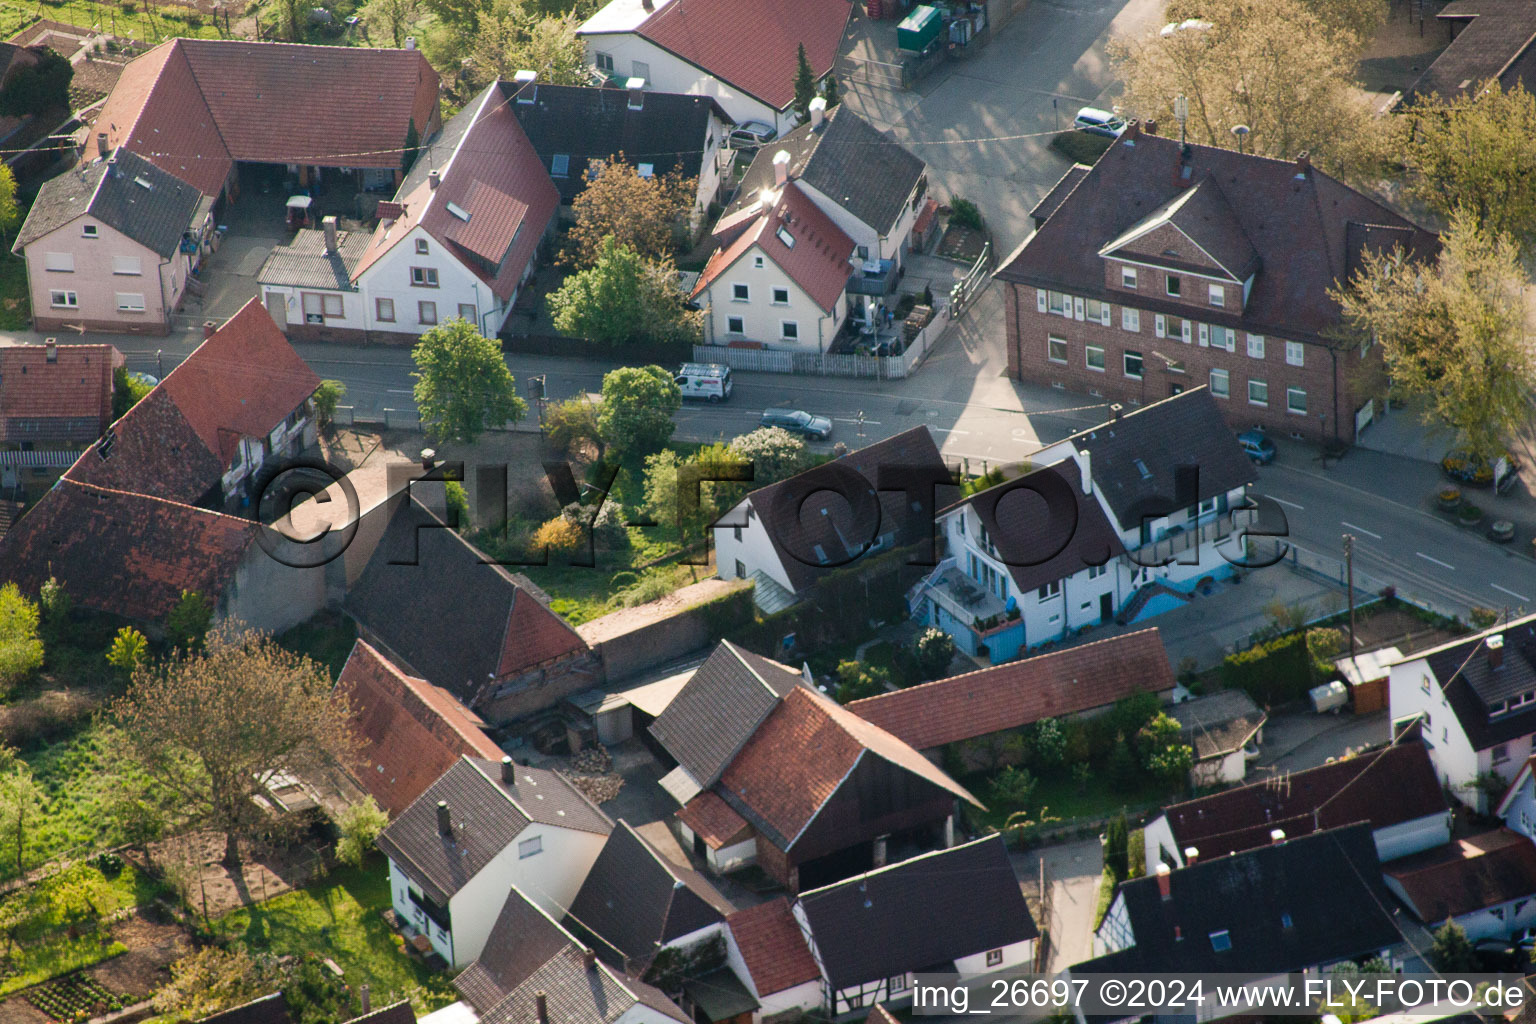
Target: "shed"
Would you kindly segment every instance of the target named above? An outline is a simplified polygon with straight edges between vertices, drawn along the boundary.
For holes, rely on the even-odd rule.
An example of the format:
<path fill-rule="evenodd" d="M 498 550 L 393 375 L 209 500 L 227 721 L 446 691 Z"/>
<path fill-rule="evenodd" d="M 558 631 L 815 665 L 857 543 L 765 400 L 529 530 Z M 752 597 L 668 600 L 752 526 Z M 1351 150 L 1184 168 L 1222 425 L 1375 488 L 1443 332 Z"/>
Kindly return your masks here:
<path fill-rule="evenodd" d="M 938 37 L 943 26 L 942 17 L 937 8 L 926 5 L 918 5 L 897 25 L 897 40 L 899 49 L 920 52 L 924 50 Z"/>
<path fill-rule="evenodd" d="M 1403 660 L 1404 656 L 1396 647 L 1389 646 L 1354 656 L 1345 656 L 1334 660 L 1335 667 L 1352 691 L 1355 714 L 1366 714 L 1386 708 L 1388 703 L 1388 683 L 1391 665 Z"/>

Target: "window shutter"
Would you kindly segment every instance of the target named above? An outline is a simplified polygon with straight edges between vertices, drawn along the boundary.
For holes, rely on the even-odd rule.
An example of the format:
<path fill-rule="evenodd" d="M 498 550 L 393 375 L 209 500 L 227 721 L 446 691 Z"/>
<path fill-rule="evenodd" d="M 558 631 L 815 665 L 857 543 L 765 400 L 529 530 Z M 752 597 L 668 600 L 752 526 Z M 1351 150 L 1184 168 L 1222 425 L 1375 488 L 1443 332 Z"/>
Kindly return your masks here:
<path fill-rule="evenodd" d="M 1043 289 L 1037 289 L 1037 312 L 1043 313 L 1047 312 L 1048 306 L 1047 292 Z"/>
<path fill-rule="evenodd" d="M 1166 323 L 1164 315 L 1160 314 L 1156 314 L 1154 320 L 1155 336 L 1159 338 L 1165 337 Z"/>
<path fill-rule="evenodd" d="M 1209 328 L 1207 324 L 1201 323 L 1199 326 L 1199 345 L 1203 347 L 1208 347 L 1210 343 L 1209 334 Z M 1186 344 L 1189 340 L 1189 322 L 1185 321 L 1185 338 Z"/>
<path fill-rule="evenodd" d="M 1100 321 L 1102 326 L 1110 327 L 1111 321 L 1111 305 L 1107 301 L 1101 303 L 1100 310 Z"/>
<path fill-rule="evenodd" d="M 1073 300 L 1073 315 L 1076 320 L 1081 321 L 1085 319 L 1084 304 L 1084 298 L 1078 297 Z"/>

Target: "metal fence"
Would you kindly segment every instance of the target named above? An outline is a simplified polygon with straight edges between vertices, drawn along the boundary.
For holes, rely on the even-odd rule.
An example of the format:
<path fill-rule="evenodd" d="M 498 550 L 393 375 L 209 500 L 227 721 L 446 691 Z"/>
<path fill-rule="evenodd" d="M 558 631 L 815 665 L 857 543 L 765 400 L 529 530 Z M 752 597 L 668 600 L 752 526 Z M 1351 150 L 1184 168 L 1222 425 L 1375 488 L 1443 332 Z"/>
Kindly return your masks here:
<path fill-rule="evenodd" d="M 694 346 L 693 357 L 696 361 L 722 363 L 736 370 L 777 373 L 881 379 L 903 379 L 909 376 L 932 349 L 951 319 L 948 307 L 936 309 L 934 319 L 907 344 L 901 354 L 888 356 L 868 356 L 850 353 L 820 354 L 702 345 Z"/>
<path fill-rule="evenodd" d="M 950 297 L 950 317 L 955 318 L 961 316 L 975 296 L 988 281 L 992 265 L 993 244 L 990 238 L 984 245 L 981 253 L 976 262 L 964 278 L 953 286 Z"/>
<path fill-rule="evenodd" d="M 838 74 L 841 83 L 864 83 L 892 89 L 905 89 L 910 86 L 912 79 L 905 65 L 865 59 L 847 55 L 838 58 L 839 69 Z"/>

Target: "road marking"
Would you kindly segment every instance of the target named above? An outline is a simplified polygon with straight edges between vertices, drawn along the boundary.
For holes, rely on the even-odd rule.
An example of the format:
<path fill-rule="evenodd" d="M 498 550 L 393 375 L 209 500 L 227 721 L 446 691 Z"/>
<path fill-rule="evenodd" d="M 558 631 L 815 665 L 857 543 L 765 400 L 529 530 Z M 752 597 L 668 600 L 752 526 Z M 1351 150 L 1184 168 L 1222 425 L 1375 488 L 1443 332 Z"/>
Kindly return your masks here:
<path fill-rule="evenodd" d="M 1523 602 L 1529 603 L 1531 598 L 1508 589 L 1496 584 L 1490 584 L 1491 587 L 1517 599 Z"/>
<path fill-rule="evenodd" d="M 1357 532 L 1368 536 L 1379 541 L 1383 539 L 1380 535 L 1360 527 L 1347 521 L 1341 521 L 1341 525 Z"/>
<path fill-rule="evenodd" d="M 970 431 L 954 428 L 942 428 L 934 427 L 930 429 L 936 432 L 964 435 L 970 435 Z"/>
<path fill-rule="evenodd" d="M 407 389 L 386 389 L 386 393 L 393 394 L 414 394 L 413 390 Z"/>
<path fill-rule="evenodd" d="M 1305 511 L 1304 506 L 1270 495 L 1264 495 L 1269 499 L 1286 506 L 1291 507 L 1299 511 Z"/>
<path fill-rule="evenodd" d="M 1455 571 L 1455 567 L 1438 559 L 1432 557 L 1421 552 L 1414 552 L 1417 556 L 1425 560 L 1442 567 L 1448 570 Z"/>
<path fill-rule="evenodd" d="M 833 417 L 836 422 L 853 423 L 857 424 L 861 421 L 856 418 Z M 862 421 L 865 426 L 881 425 L 880 421 L 866 420 Z"/>

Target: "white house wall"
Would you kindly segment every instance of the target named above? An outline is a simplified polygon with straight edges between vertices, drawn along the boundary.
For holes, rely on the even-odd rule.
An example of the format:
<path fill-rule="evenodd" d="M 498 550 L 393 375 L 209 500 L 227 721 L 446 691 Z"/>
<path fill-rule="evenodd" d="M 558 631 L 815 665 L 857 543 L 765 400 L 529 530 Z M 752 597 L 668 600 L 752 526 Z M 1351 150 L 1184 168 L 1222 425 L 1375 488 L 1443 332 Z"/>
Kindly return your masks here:
<path fill-rule="evenodd" d="M 1169 821 L 1165 814 L 1161 814 L 1146 824 L 1144 830 L 1145 874 L 1149 876 L 1155 875 L 1157 866 L 1162 860 L 1162 850 L 1166 849 L 1173 859 L 1172 870 L 1183 867 L 1182 851 L 1173 835 Z"/>
<path fill-rule="evenodd" d="M 1450 842 L 1452 818 L 1452 813 L 1448 810 L 1387 826 L 1374 831 L 1373 836 L 1378 854 L 1378 859 L 1383 862 L 1440 846 Z"/>
<path fill-rule="evenodd" d="M 705 293 L 706 303 L 705 343 L 723 345 L 740 341 L 762 342 L 770 349 L 781 351 L 820 353 L 828 351 L 847 313 L 847 293 L 840 293 L 831 312 L 825 311 L 758 246 L 754 245 L 735 262 L 717 276 Z M 784 340 L 781 324 L 784 320 L 798 323 L 798 341 Z M 789 301 L 782 305 L 772 302 L 775 288 L 788 289 Z M 748 300 L 733 299 L 735 283 L 748 285 Z M 729 329 L 731 317 L 741 317 L 743 330 L 735 333 Z M 754 265 L 761 258 L 763 266 Z"/>
<path fill-rule="evenodd" d="M 449 933 L 426 918 L 424 913 L 409 899 L 412 884 L 391 858 L 389 862 L 389 871 L 392 906 L 398 916 L 426 936 L 436 952 L 449 964 L 456 964 L 453 953 L 452 937 Z"/>
<path fill-rule="evenodd" d="M 1492 938 L 1509 938 L 1516 930 L 1536 925 L 1536 893 L 1522 898 L 1455 916 L 1453 921 L 1465 931 L 1467 939 L 1472 942 Z M 1387 888 L 1406 904 L 1413 905 L 1402 885 L 1396 878 L 1386 874 L 1383 879 Z M 1429 922 L 1432 927 L 1444 922 Z"/>
<path fill-rule="evenodd" d="M 792 127 L 795 115 L 791 112 L 782 115 L 767 104 L 733 87 L 633 32 L 583 34 L 588 63 L 597 68 L 597 54 L 602 53 L 612 57 L 613 74 L 623 77 L 645 77 L 648 88 L 656 91 L 713 97 L 736 123 L 755 120 L 773 124 L 781 135 Z M 634 67 L 637 60 L 643 67 Z"/>
<path fill-rule="evenodd" d="M 178 251 L 163 266 L 160 255 L 94 217 L 82 215 L 33 241 L 24 250 L 34 315 L 47 320 L 80 321 L 101 330 L 103 326 L 126 332 L 163 332 L 187 282 L 191 257 Z M 117 293 L 142 294 L 145 308 L 140 312 L 123 312 L 118 310 Z M 73 262 L 73 271 L 46 270 L 49 253 L 69 254 Z M 52 307 L 50 295 L 54 290 L 74 292 L 79 306 L 74 308 Z M 115 272 L 117 258 L 138 259 L 138 274 L 124 274 Z M 96 237 L 84 237 L 82 231 L 87 224 L 96 226 Z"/>
<path fill-rule="evenodd" d="M 1135 945 L 1135 938 L 1123 894 L 1116 892 L 1109 908 L 1095 933 L 1093 943 L 1093 955 L 1097 956 L 1118 951 Z"/>
<path fill-rule="evenodd" d="M 1523 780 L 1521 787 L 1512 797 L 1502 813 L 1506 827 L 1530 838 L 1536 839 L 1536 783 L 1530 775 Z"/>
<path fill-rule="evenodd" d="M 765 521 L 752 504 L 750 498 L 745 498 L 723 520 L 744 523 L 741 527 L 717 527 L 714 531 L 715 537 L 717 573 L 721 579 L 748 578 L 755 571 L 760 570 L 789 591 L 793 590 L 778 553 L 773 544 Z"/>
<path fill-rule="evenodd" d="M 480 333 L 494 337 L 499 330 L 509 307 L 499 303 L 487 284 L 474 274 L 438 240 L 417 225 L 366 270 L 357 282 L 365 301 L 363 313 L 367 330 L 423 333 L 433 325 L 421 323 L 418 305 L 421 301 L 435 301 L 438 324 L 459 316 L 458 305 L 474 305 Z M 438 270 L 439 288 L 417 287 L 411 284 L 413 266 Z M 377 319 L 377 302 L 379 298 L 393 299 L 395 306 L 395 323 L 382 322 Z M 415 252 L 418 239 L 427 241 L 427 253 Z M 522 230 L 543 230 L 544 225 L 524 224 Z"/>
<path fill-rule="evenodd" d="M 1421 733 L 1438 776 L 1462 798 L 1473 799 L 1466 789 L 1475 779 L 1478 771 L 1478 756 L 1445 698 L 1439 684 L 1425 659 L 1420 658 L 1391 666 L 1389 678 L 1389 702 L 1391 721 L 1396 724 L 1420 714 L 1427 714 L 1428 721 L 1422 728 Z"/>
<path fill-rule="evenodd" d="M 825 213 L 858 245 L 866 247 L 870 259 L 891 259 L 899 266 L 904 264 L 906 243 L 909 239 L 917 213 L 907 201 L 890 234 L 882 235 L 887 225 L 870 225 L 857 218 L 831 197 L 804 181 L 797 179 L 797 184 L 810 197 L 817 207 Z M 774 144 L 770 142 L 764 148 L 771 151 Z"/>
<path fill-rule="evenodd" d="M 723 931 L 725 941 L 727 964 L 733 972 L 758 1001 L 760 1005 L 753 1015 L 754 1022 L 791 1010 L 805 1011 L 819 1008 L 822 1004 L 822 984 L 819 978 L 808 981 L 774 993 L 763 994 L 758 988 L 742 956 L 734 935 L 728 926 Z"/>
<path fill-rule="evenodd" d="M 1193 786 L 1200 787 L 1224 784 L 1228 785 L 1242 782 L 1246 772 L 1246 762 L 1241 749 L 1224 755 L 1201 761 L 1191 768 L 1190 777 Z"/>

